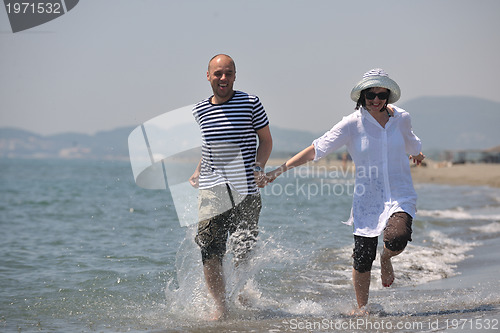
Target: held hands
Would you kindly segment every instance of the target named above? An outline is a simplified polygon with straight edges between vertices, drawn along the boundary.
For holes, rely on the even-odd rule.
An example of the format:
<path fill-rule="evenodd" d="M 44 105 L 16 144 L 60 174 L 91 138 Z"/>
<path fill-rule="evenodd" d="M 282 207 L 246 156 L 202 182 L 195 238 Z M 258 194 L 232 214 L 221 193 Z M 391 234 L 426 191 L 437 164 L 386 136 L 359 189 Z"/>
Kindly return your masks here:
<path fill-rule="evenodd" d="M 255 179 L 258 187 L 262 188 L 266 186 L 268 184 L 273 182 L 278 176 L 284 172 L 284 168 L 285 167 L 281 166 L 279 167 L 266 173 L 262 172 L 254 172 Z"/>
<path fill-rule="evenodd" d="M 284 172 L 284 167 L 282 166 L 279 167 L 267 173 L 266 174 L 267 180 L 268 178 L 268 183 L 272 183 L 278 176 Z"/>
<path fill-rule="evenodd" d="M 411 160 L 418 165 L 420 165 L 425 158 L 425 154 L 424 156 L 422 152 L 420 152 L 419 155 L 414 156 L 410 155 L 409 158 Z"/>
<path fill-rule="evenodd" d="M 273 170 L 266 173 L 260 172 L 256 172 L 254 173 L 256 182 L 258 187 L 262 188 L 266 186 L 268 184 L 273 182 L 278 176 L 284 172 L 284 168 L 283 165 Z"/>
<path fill-rule="evenodd" d="M 268 180 L 265 173 L 262 171 L 258 172 L 254 172 L 254 176 L 255 180 L 256 183 L 259 188 L 262 188 L 266 186 L 268 182 Z"/>
<path fill-rule="evenodd" d="M 262 171 L 258 172 L 254 172 L 254 176 L 255 180 L 256 183 L 259 188 L 264 188 L 267 184 L 272 183 L 282 172 L 283 174 L 283 166 L 280 167 L 267 173 L 265 173 Z M 193 174 L 189 179 L 189 183 L 195 188 L 199 188 L 199 180 L 200 172 L 199 170 L 195 170 Z"/>

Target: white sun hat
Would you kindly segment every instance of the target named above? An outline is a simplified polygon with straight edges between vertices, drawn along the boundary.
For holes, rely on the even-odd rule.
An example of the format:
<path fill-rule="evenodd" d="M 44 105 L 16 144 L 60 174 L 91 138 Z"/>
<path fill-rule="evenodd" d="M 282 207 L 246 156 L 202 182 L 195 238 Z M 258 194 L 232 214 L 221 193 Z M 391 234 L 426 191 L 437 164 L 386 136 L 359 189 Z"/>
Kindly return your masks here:
<path fill-rule="evenodd" d="M 393 103 L 399 100 L 401 93 L 400 88 L 394 80 L 390 79 L 388 74 L 384 70 L 379 68 L 376 68 L 369 71 L 364 74 L 362 80 L 358 82 L 351 92 L 351 99 L 357 103 L 363 90 L 375 87 L 381 87 L 390 90 L 390 95 L 387 103 Z"/>

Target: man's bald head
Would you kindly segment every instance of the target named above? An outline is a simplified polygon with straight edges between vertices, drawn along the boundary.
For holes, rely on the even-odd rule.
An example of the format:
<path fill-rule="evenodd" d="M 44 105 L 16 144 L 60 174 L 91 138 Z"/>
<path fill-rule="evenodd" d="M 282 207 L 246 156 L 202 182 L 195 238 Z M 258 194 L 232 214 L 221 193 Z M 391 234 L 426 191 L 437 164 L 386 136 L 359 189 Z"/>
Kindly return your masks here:
<path fill-rule="evenodd" d="M 216 55 L 210 59 L 208 66 L 208 71 L 210 72 L 211 63 L 216 62 L 220 59 L 229 59 L 233 66 L 234 72 L 236 72 L 235 62 L 234 61 L 229 55 L 223 54 L 218 54 Z"/>

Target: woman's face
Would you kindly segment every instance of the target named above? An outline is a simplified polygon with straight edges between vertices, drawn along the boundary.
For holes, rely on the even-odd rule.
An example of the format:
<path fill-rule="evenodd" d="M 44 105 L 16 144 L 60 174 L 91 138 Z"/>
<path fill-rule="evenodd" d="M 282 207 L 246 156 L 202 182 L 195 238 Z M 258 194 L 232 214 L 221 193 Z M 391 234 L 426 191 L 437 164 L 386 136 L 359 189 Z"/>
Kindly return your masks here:
<path fill-rule="evenodd" d="M 387 101 L 389 94 L 389 90 L 385 88 L 377 87 L 368 89 L 365 93 L 365 100 L 366 104 L 365 108 L 370 112 L 376 113 L 381 111 L 384 107 Z"/>

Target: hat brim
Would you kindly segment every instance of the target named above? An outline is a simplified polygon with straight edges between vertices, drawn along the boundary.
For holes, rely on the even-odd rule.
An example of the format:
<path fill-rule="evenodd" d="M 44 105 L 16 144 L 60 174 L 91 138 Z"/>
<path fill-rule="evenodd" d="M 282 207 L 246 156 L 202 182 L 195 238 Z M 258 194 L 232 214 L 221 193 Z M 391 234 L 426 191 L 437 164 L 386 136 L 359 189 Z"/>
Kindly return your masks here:
<path fill-rule="evenodd" d="M 351 93 L 351 99 L 357 103 L 363 90 L 375 87 L 387 88 L 391 92 L 389 98 L 388 103 L 394 103 L 400 99 L 401 92 L 400 88 L 396 82 L 388 77 L 384 76 L 373 76 L 362 79 L 352 90 Z"/>

